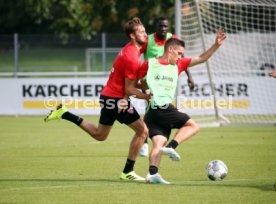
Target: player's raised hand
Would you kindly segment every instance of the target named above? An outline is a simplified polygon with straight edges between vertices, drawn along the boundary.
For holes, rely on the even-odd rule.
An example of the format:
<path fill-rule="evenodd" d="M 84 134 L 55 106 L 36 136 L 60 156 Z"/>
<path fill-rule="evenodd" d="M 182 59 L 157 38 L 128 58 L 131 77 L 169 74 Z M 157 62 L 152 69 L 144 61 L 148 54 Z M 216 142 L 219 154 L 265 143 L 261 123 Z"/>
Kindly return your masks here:
<path fill-rule="evenodd" d="M 195 84 L 193 79 L 191 78 L 193 77 L 188 77 L 187 82 L 190 89 L 191 90 L 193 90 L 195 88 Z"/>
<path fill-rule="evenodd" d="M 216 39 L 216 43 L 218 46 L 222 45 L 226 37 L 224 30 L 225 29 L 220 28 L 219 30 L 218 28 Z"/>
<path fill-rule="evenodd" d="M 276 78 L 276 70 L 274 70 L 270 72 L 269 75 L 270 76 Z"/>

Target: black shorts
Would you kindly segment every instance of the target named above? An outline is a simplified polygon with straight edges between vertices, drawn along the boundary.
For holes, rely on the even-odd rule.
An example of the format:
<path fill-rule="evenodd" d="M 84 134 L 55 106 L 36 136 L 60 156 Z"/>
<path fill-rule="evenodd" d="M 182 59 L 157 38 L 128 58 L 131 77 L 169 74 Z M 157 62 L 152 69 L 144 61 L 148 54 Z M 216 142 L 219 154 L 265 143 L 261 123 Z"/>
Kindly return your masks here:
<path fill-rule="evenodd" d="M 150 107 L 146 114 L 145 115 L 144 120 L 149 130 L 149 137 L 151 138 L 156 135 L 164 135 L 168 140 L 172 129 L 179 129 L 185 125 L 185 123 L 191 118 L 186 114 L 178 111 L 172 104 L 168 104 L 168 105 L 161 107 Z"/>
<path fill-rule="evenodd" d="M 123 112 L 118 113 L 118 107 L 117 105 L 118 101 L 122 98 L 117 98 L 109 97 L 101 95 L 100 97 L 101 113 L 99 121 L 99 123 L 104 125 L 108 125 L 112 126 L 117 119 L 120 123 L 128 124 L 127 125 L 132 123 L 139 119 L 141 117 L 140 116 L 134 107 L 131 104 L 129 99 L 128 104 L 128 109 Z"/>

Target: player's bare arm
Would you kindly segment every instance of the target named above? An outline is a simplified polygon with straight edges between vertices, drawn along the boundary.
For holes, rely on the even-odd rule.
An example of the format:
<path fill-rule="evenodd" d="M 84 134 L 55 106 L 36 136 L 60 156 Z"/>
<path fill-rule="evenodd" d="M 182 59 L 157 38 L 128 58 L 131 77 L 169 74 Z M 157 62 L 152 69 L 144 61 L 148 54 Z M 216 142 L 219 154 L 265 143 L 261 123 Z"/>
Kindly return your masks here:
<path fill-rule="evenodd" d="M 216 51 L 223 43 L 226 38 L 226 36 L 224 30 L 225 29 L 218 29 L 216 37 L 215 42 L 208 50 L 204 52 L 200 55 L 196 57 L 192 58 L 192 60 L 189 66 L 190 67 L 191 67 L 204 62 L 208 60 Z"/>
<path fill-rule="evenodd" d="M 136 88 L 137 84 L 137 80 L 131 80 L 127 78 L 125 78 L 125 93 L 129 96 L 135 96 L 136 98 L 148 100 L 152 97 L 150 96 L 152 95 L 143 93 L 138 89 Z"/>
<path fill-rule="evenodd" d="M 137 82 L 136 87 L 137 88 L 143 91 L 148 89 L 148 87 L 146 81 L 143 79 L 141 79 Z"/>

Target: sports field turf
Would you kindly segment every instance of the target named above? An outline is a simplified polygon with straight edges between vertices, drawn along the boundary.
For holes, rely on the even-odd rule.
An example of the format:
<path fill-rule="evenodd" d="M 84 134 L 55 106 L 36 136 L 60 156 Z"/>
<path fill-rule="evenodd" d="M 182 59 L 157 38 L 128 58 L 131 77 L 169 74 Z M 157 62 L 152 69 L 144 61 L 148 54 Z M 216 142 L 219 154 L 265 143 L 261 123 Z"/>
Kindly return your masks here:
<path fill-rule="evenodd" d="M 276 127 L 236 127 L 202 128 L 199 134 L 177 148 L 182 158 L 181 162 L 174 162 L 164 156 L 161 163 L 160 174 L 167 180 L 174 183 L 170 185 L 157 185 L 120 181 L 119 176 L 125 162 L 132 131 L 123 125 L 116 123 L 107 141 L 99 142 L 93 140 L 81 130 L 74 125 L 65 121 L 53 121 L 45 124 L 42 117 L 0 117 L 0 203 L 24 204 L 51 203 L 140 203 L 276 203 L 276 191 L 271 190 L 276 180 Z M 225 180 L 219 182 L 209 181 L 205 174 L 205 166 L 212 159 L 220 159 L 228 165 L 229 173 Z M 148 158 L 138 158 L 136 165 L 136 173 L 146 176 L 148 168 Z M 98 117 L 84 117 L 96 122 Z"/>

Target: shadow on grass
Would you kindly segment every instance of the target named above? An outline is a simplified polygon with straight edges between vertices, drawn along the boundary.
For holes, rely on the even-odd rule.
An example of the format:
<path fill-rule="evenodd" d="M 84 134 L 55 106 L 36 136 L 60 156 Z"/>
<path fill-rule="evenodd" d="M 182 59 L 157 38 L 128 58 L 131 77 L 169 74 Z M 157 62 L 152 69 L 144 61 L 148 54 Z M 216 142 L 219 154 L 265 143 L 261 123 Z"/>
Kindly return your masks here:
<path fill-rule="evenodd" d="M 69 184 L 75 184 L 81 186 L 89 186 L 95 184 L 101 185 L 106 184 L 104 185 L 121 184 L 127 184 L 148 185 L 157 186 L 162 187 L 160 186 L 165 187 L 167 188 L 171 186 L 175 187 L 179 186 L 180 187 L 216 187 L 237 188 L 252 188 L 264 191 L 273 191 L 273 187 L 274 183 L 272 180 L 271 184 L 258 184 L 254 183 L 254 184 L 250 183 L 242 184 L 241 182 L 237 183 L 239 181 L 230 181 L 235 183 L 232 183 L 223 182 L 201 181 L 189 181 L 182 183 L 174 183 L 170 185 L 165 185 L 149 184 L 145 182 L 126 181 L 118 179 L 42 179 L 36 178 L 30 179 L 26 179 L 22 178 L 24 179 L 0 179 L 0 184 L 8 182 L 9 183 L 13 182 L 18 183 L 16 182 L 23 183 L 54 183 L 58 184 L 59 183 L 64 184 L 64 187 Z"/>
<path fill-rule="evenodd" d="M 32 179 L 26 179 L 22 178 L 24 179 L 0 179 L 0 184 L 3 183 L 9 182 L 33 183 L 80 183 L 87 184 L 92 182 L 99 183 L 111 183 L 109 184 L 116 183 L 124 183 L 143 184 L 147 184 L 144 182 L 126 181 L 125 180 L 115 179 L 40 179 L 36 178 Z"/>
<path fill-rule="evenodd" d="M 273 182 L 272 180 L 271 184 L 251 183 L 243 183 L 240 181 L 231 181 L 232 183 L 221 181 L 215 182 L 211 181 L 207 181 L 205 182 L 201 181 L 197 183 L 197 181 L 195 181 L 191 183 L 182 183 L 174 184 L 174 185 L 190 187 L 218 187 L 237 188 L 253 188 L 264 191 L 273 191 Z M 240 183 L 237 183 L 238 182 Z"/>

